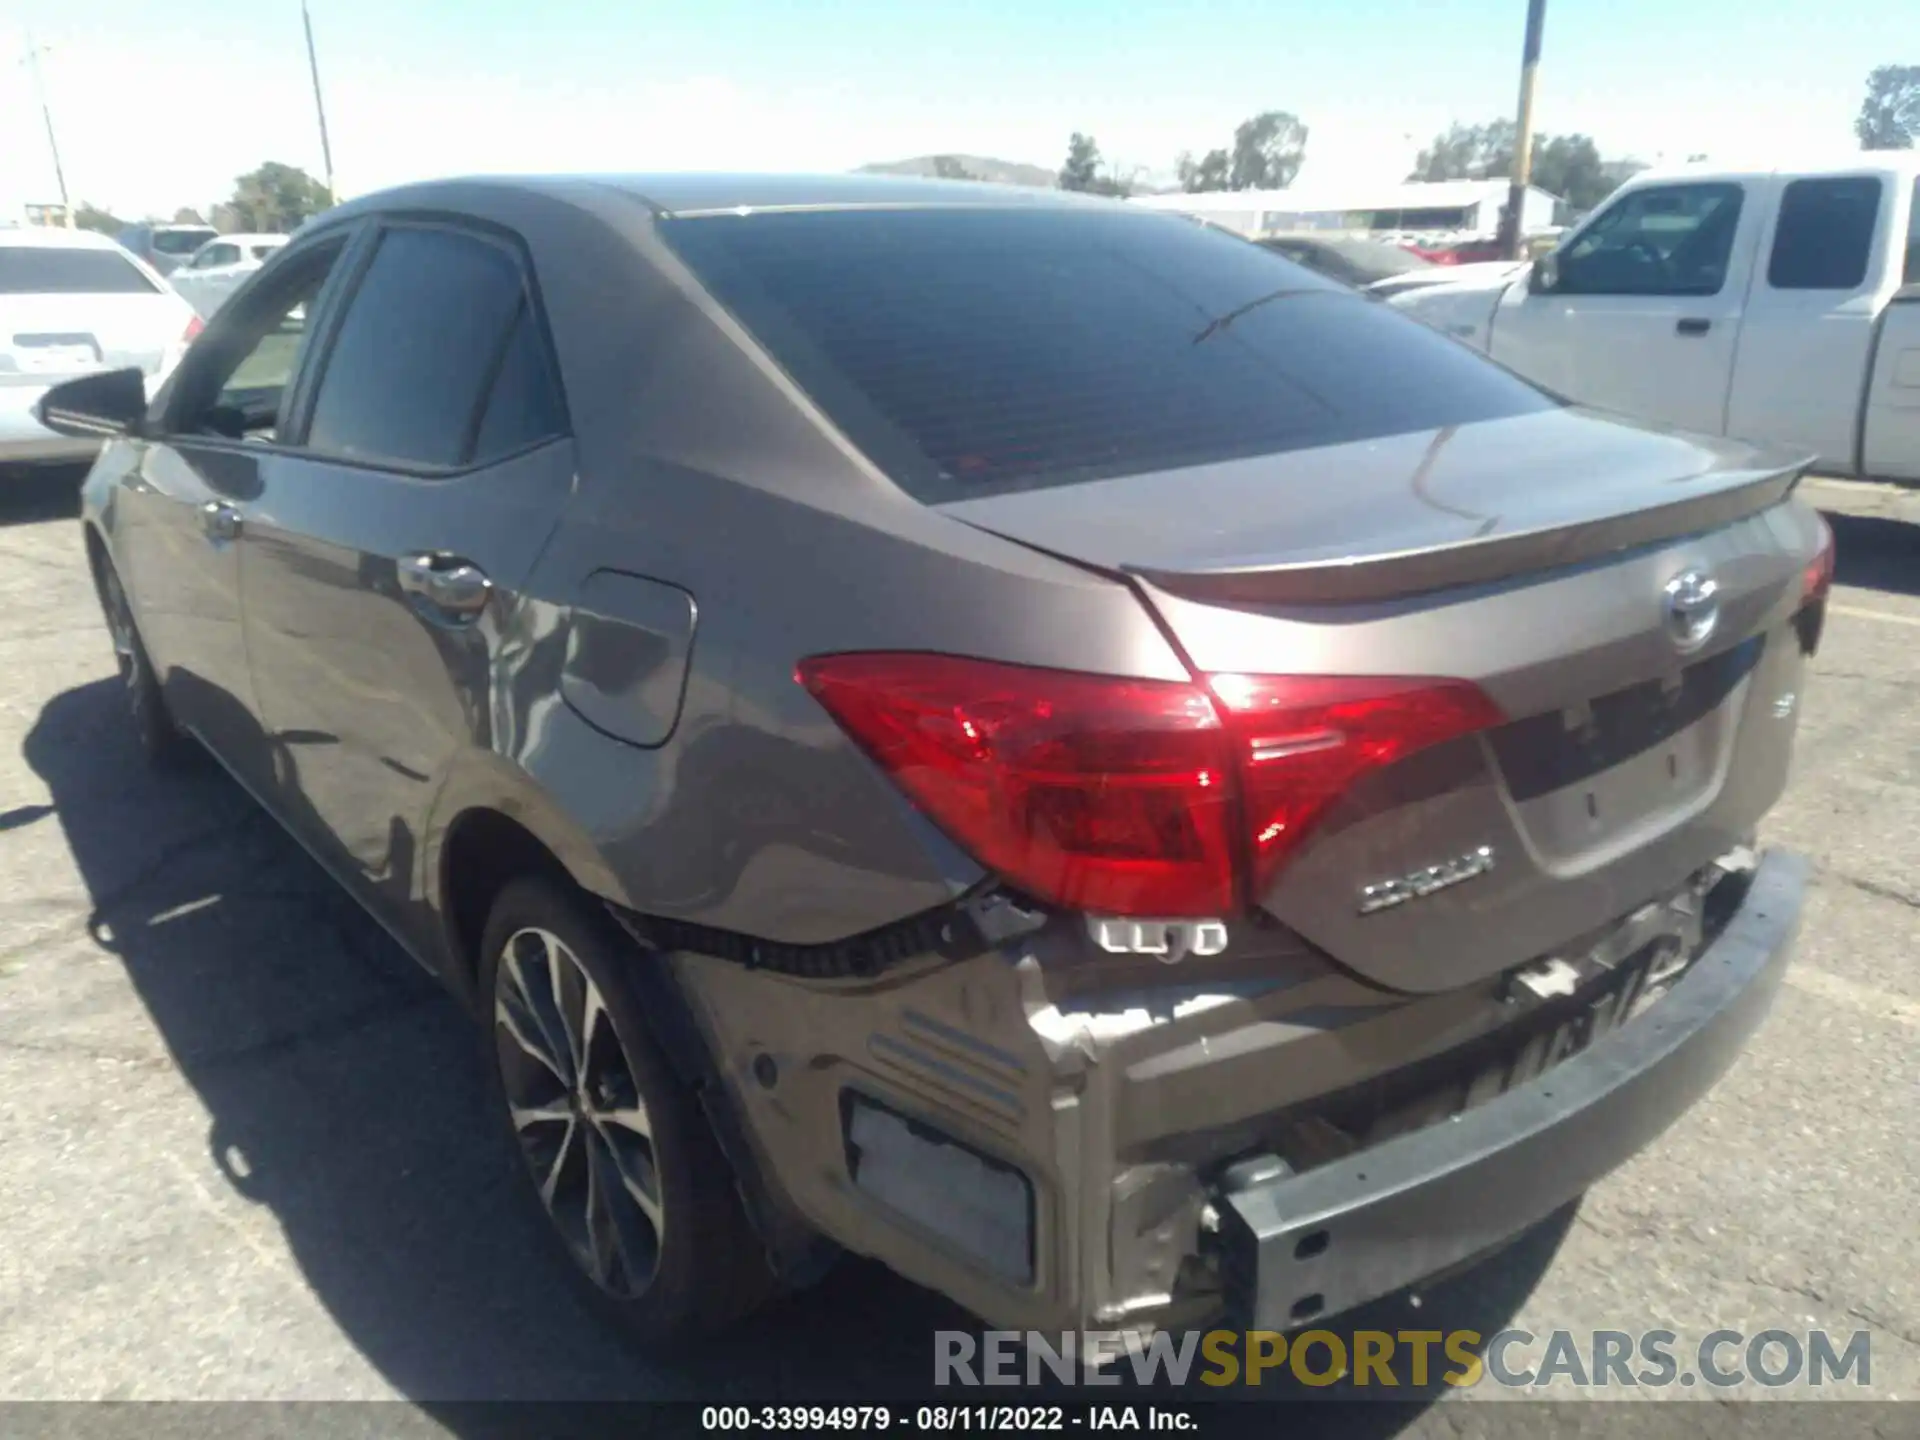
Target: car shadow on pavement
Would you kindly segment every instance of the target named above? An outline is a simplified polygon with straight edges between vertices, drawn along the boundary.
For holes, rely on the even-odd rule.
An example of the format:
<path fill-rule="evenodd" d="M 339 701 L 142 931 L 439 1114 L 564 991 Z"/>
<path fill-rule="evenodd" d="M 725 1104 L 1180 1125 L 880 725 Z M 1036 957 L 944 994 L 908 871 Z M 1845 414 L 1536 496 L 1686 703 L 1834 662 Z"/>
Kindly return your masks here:
<path fill-rule="evenodd" d="M 86 464 L 0 466 L 0 527 L 76 517 L 80 510 L 79 491 L 90 467 Z"/>
<path fill-rule="evenodd" d="M 1920 595 L 1920 524 L 1881 516 L 1828 513 L 1826 517 L 1835 535 L 1836 584 L 1907 595 Z"/>
<path fill-rule="evenodd" d="M 869 1262 L 846 1258 L 822 1281 L 706 1345 L 641 1355 L 612 1339 L 569 1293 L 483 1098 L 478 1046 L 471 1017 L 395 945 L 268 816 L 209 760 L 163 775 L 145 769 L 133 744 L 117 680 L 105 679 L 61 693 L 43 708 L 25 743 L 91 898 L 93 940 L 118 959 L 176 1066 L 211 1116 L 206 1156 L 186 1161 L 249 1203 L 268 1207 L 305 1282 L 344 1336 L 389 1385 L 462 1433 L 487 1429 L 474 1401 L 896 1401 L 929 1395 L 936 1330 L 975 1328 L 956 1308 Z M 1499 1330 L 1534 1287 L 1572 1222 L 1565 1210 L 1502 1252 L 1414 1298 L 1399 1295 L 1336 1323 L 1336 1329 Z M 1343 1434 L 1391 1434 L 1407 1421 L 1406 1405 L 1341 1406 Z M 1270 1374 L 1248 1400 L 1339 1395 Z M 953 1400 L 1005 1399 L 1006 1391 L 948 1392 Z M 1214 1399 L 1221 1393 L 1193 1384 L 1183 1398 Z M 1433 1397 L 1399 1389 L 1391 1398 L 1421 1402 Z"/>

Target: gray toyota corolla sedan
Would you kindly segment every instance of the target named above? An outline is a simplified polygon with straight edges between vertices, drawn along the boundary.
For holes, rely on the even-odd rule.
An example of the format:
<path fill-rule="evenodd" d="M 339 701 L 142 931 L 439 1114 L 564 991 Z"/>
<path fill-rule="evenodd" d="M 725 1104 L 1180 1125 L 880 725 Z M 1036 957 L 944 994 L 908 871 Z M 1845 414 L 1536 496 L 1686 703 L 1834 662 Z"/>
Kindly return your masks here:
<path fill-rule="evenodd" d="M 1226 1316 L 1278 1330 L 1357 1305 L 1476 1255 L 1557 1208 L 1655 1137 L 1735 1060 L 1771 1001 L 1797 924 L 1805 865 L 1753 839 L 1782 786 L 1831 574 L 1831 536 L 1795 491 L 1802 460 L 1575 410 L 1440 335 L 1252 244 L 1182 219 L 1064 195 L 905 179 L 676 177 L 453 180 L 365 197 L 313 221 L 232 298 L 149 408 L 134 374 L 98 374 L 48 393 L 48 424 L 111 437 L 84 488 L 84 537 L 141 740 L 157 761 L 203 745 L 479 1016 L 502 1129 L 575 1277 L 630 1332 L 656 1338 L 722 1322 L 851 1248 L 1013 1329 L 1149 1329 Z"/>

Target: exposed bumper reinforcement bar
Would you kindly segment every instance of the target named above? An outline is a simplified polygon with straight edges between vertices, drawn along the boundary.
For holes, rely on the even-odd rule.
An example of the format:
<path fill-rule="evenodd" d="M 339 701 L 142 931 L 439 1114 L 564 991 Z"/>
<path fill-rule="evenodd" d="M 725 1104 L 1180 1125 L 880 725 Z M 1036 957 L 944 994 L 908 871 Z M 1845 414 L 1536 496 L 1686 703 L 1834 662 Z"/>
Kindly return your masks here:
<path fill-rule="evenodd" d="M 1473 1257 L 1548 1215 L 1653 1141 L 1730 1067 L 1769 1009 L 1796 937 L 1809 864 L 1797 855 L 1775 851 L 1762 860 L 1743 901 L 1722 932 L 1654 1007 L 1536 1079 L 1446 1121 L 1307 1171 L 1229 1188 L 1220 1196 L 1227 1265 L 1251 1294 L 1250 1324 L 1279 1331 L 1365 1303 Z"/>

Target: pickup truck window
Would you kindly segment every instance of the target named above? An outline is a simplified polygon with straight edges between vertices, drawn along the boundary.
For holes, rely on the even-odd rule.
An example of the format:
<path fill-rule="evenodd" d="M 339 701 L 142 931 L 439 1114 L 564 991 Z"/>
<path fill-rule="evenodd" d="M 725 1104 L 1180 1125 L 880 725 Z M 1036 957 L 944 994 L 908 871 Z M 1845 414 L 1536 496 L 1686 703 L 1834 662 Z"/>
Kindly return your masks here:
<path fill-rule="evenodd" d="M 1822 177 L 1793 180 L 1784 189 L 1767 275 L 1768 286 L 1782 290 L 1854 290 L 1864 284 L 1882 197 L 1882 181 L 1873 177 Z"/>
<path fill-rule="evenodd" d="M 1589 295 L 1705 296 L 1717 294 L 1724 284 L 1743 199 L 1742 187 L 1729 182 L 1649 186 L 1624 195 L 1592 222 L 1559 256 L 1557 293 Z"/>
<path fill-rule="evenodd" d="M 1903 278 L 1903 285 L 1920 285 L 1920 179 L 1916 179 L 1910 214 Z"/>

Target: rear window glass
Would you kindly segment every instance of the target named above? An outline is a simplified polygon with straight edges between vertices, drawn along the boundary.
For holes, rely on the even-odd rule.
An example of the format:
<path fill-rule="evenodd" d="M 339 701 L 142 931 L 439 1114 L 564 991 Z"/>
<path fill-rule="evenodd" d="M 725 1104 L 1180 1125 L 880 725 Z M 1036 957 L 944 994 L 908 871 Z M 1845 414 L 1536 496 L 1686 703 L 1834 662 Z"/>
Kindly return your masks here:
<path fill-rule="evenodd" d="M 109 250 L 29 246 L 0 246 L 0 294 L 76 294 L 153 293 L 156 288 L 126 257 Z"/>
<path fill-rule="evenodd" d="M 1785 186 L 1768 271 L 1768 284 L 1775 289 L 1854 290 L 1865 282 L 1881 199 L 1882 183 L 1872 176 L 1798 179 Z"/>
<path fill-rule="evenodd" d="M 1528 413 L 1557 402 L 1428 328 L 1251 243 L 1175 217 L 1103 208 L 954 208 L 696 216 L 664 222 L 663 232 L 710 289 L 856 442 L 916 497 L 928 503 L 1373 438 Z"/>
<path fill-rule="evenodd" d="M 150 244 L 155 252 L 170 255 L 188 255 L 198 249 L 201 245 L 214 238 L 217 232 L 211 229 L 168 229 L 153 231 Z"/>

